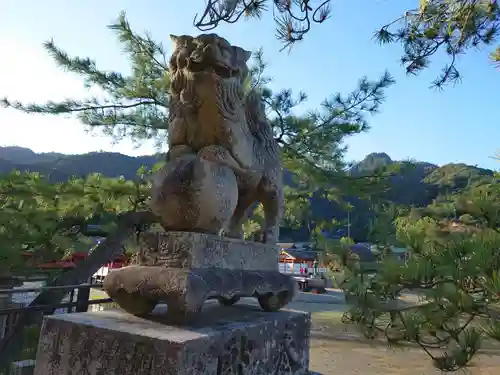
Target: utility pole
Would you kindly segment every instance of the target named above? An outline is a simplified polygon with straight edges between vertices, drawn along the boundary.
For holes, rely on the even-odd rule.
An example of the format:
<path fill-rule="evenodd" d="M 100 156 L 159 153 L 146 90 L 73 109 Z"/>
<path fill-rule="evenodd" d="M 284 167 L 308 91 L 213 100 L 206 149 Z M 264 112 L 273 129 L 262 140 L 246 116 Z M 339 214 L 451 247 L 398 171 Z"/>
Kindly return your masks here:
<path fill-rule="evenodd" d="M 348 211 L 348 215 L 347 232 L 348 238 L 351 238 L 351 229 L 350 214 L 350 210 Z"/>

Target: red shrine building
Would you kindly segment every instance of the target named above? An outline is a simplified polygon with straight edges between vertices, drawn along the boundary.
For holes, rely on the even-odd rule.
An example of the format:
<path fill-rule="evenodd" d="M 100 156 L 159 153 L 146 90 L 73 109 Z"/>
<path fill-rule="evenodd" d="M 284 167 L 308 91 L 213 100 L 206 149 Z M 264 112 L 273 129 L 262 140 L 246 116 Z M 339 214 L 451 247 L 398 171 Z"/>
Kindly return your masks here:
<path fill-rule="evenodd" d="M 279 259 L 279 271 L 282 273 L 300 276 L 305 274 L 301 273 L 301 269 L 306 271 L 305 275 L 313 273 L 314 261 L 319 261 L 318 256 L 318 252 L 314 250 L 311 250 L 308 244 L 280 243 L 282 244 L 278 244 L 281 248 Z M 321 274 L 327 271 L 321 264 L 318 264 L 318 272 Z"/>

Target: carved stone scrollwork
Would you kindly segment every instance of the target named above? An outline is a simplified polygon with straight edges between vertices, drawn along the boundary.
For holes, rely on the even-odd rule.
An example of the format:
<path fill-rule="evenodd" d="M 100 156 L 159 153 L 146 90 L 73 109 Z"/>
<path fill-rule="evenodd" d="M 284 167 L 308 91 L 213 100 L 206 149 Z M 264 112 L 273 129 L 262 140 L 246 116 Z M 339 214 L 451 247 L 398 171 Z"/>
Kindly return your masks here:
<path fill-rule="evenodd" d="M 224 347 L 224 352 L 218 359 L 217 375 L 289 375 L 308 374 L 307 369 L 302 368 L 301 357 L 294 342 L 293 336 L 290 331 L 285 331 L 279 344 L 275 346 L 271 352 L 266 352 L 264 346 L 268 343 L 259 343 L 244 336 L 231 338 Z M 275 359 L 269 368 L 269 357 L 274 357 Z"/>
<path fill-rule="evenodd" d="M 297 373 L 301 366 L 300 363 L 300 354 L 298 352 L 291 333 L 289 331 L 285 331 L 283 335 L 283 339 L 280 346 L 279 355 L 273 375 L 293 375 Z"/>
<path fill-rule="evenodd" d="M 290 310 L 271 313 L 266 313 L 257 308 L 240 306 L 226 307 L 210 304 L 197 322 L 186 326 L 165 326 L 164 306 L 160 306 L 149 318 L 137 318 L 118 309 L 77 314 L 63 314 L 46 317 L 42 330 L 37 356 L 35 375 L 81 374 L 96 375 L 171 375 L 186 374 L 195 375 L 312 375 L 309 369 L 309 342 L 310 314 Z"/>
<path fill-rule="evenodd" d="M 257 369 L 250 369 L 256 365 L 256 364 L 252 357 L 252 352 L 257 346 L 256 342 L 249 340 L 245 335 L 239 338 L 233 337 L 225 346 L 223 355 L 220 356 L 218 360 L 217 375 L 237 375 L 258 374 L 254 371 Z"/>

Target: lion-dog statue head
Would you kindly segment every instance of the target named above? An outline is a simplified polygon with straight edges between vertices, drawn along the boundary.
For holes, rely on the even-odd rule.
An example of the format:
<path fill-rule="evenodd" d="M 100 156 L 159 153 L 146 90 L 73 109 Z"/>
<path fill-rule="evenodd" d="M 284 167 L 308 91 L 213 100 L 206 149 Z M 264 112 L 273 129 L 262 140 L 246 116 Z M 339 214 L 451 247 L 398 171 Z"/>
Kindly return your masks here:
<path fill-rule="evenodd" d="M 187 146 L 195 153 L 204 147 L 214 145 L 221 146 L 227 149 L 242 168 L 249 168 L 253 162 L 253 145 L 254 139 L 248 127 L 245 115 L 245 102 L 243 84 L 248 75 L 247 62 L 252 53 L 239 47 L 231 45 L 227 40 L 214 34 L 203 34 L 196 37 L 184 35 L 178 36 L 170 35 L 175 47 L 169 63 L 171 86 L 170 93 L 169 148 L 182 145 Z"/>

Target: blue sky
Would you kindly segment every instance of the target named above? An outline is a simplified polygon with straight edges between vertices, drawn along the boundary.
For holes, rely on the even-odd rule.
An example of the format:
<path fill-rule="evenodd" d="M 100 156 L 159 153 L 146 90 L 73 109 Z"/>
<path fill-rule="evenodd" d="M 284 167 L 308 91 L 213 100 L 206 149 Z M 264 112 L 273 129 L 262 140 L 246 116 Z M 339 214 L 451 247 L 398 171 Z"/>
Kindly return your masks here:
<path fill-rule="evenodd" d="M 500 148 L 499 103 L 500 72 L 491 66 L 487 58 L 488 50 L 471 52 L 460 58 L 459 65 L 464 78 L 461 84 L 441 92 L 429 89 L 429 85 L 445 62 L 444 56 L 438 56 L 429 70 L 416 77 L 406 77 L 398 61 L 402 51 L 399 45 L 380 46 L 371 39 L 375 29 L 418 4 L 417 0 L 339 0 L 333 2 L 332 18 L 323 25 L 316 25 L 303 42 L 289 52 L 279 52 L 281 45 L 275 38 L 275 26 L 270 12 L 262 20 L 222 26 L 215 31 L 234 43 L 252 51 L 263 46 L 265 59 L 269 62 L 268 75 L 274 77 L 273 87 L 305 91 L 309 97 L 307 107 L 317 107 L 324 98 L 338 91 L 346 93 L 355 88 L 359 77 L 366 75 L 374 80 L 387 68 L 398 81 L 387 93 L 387 100 L 380 113 L 370 119 L 371 129 L 368 133 L 349 138 L 348 159 L 360 159 L 370 152 L 386 152 L 394 159 L 410 158 L 442 164 L 450 162 L 464 162 L 497 169 L 498 163 L 490 157 Z M 95 58 L 101 68 L 127 72 L 128 63 L 113 35 L 105 26 L 114 20 L 121 10 L 125 10 L 132 26 L 138 31 L 149 30 L 157 40 L 161 40 L 170 48 L 169 34 L 198 34 L 192 25 L 193 15 L 203 7 L 203 0 L 166 1 L 154 0 L 143 2 L 124 0 L 75 0 L 71 1 L 53 0 L 45 2 L 3 0 L 0 16 L 0 97 L 39 102 L 89 95 L 79 79 L 58 69 L 40 46 L 46 40 L 54 37 L 55 43 L 71 54 Z M 85 133 L 81 124 L 69 118 L 26 115 L 0 108 L 1 145 L 21 145 L 39 152 L 57 151 L 67 153 L 80 153 L 97 150 L 110 150 L 134 155 L 154 152 L 152 144 L 145 144 L 138 149 L 126 141 L 114 146 L 109 138 L 93 136 Z"/>

